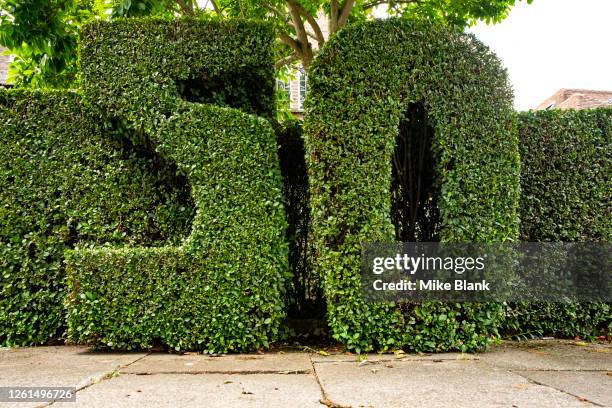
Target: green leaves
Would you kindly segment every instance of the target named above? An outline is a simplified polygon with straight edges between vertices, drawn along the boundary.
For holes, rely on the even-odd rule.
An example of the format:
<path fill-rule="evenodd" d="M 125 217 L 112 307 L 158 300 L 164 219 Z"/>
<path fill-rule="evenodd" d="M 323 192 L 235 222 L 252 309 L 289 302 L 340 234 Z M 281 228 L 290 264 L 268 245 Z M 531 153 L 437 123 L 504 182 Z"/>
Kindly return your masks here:
<path fill-rule="evenodd" d="M 521 160 L 521 195 L 520 208 L 522 240 L 534 242 L 585 241 L 610 241 L 612 237 L 612 218 L 610 214 L 610 205 L 612 198 L 609 179 L 612 160 L 612 109 L 603 109 L 576 111 L 552 110 L 532 112 L 524 112 L 519 115 L 519 129 Z M 548 334 L 571 337 L 590 337 L 610 325 L 610 305 L 599 303 L 567 304 L 540 303 L 521 303 L 509 305 L 504 330 L 507 336 L 539 336 Z"/>
<path fill-rule="evenodd" d="M 391 197 L 392 157 L 402 115 L 411 103 L 422 102 L 434 132 L 432 150 L 437 163 L 435 172 L 442 191 L 438 202 L 441 224 L 441 240 L 449 242 L 498 242 L 518 239 L 519 166 L 518 144 L 512 98 L 505 71 L 494 55 L 474 38 L 442 25 L 396 19 L 388 20 L 356 24 L 342 30 L 322 49 L 311 70 L 305 129 L 312 212 L 311 236 L 313 265 L 323 284 L 328 306 L 328 320 L 333 336 L 351 349 L 360 351 L 383 350 L 402 347 L 416 351 L 476 350 L 487 346 L 495 336 L 503 318 L 503 306 L 495 304 L 396 304 L 365 303 L 361 293 L 360 270 L 361 242 L 393 242 L 394 226 L 391 222 Z"/>
<path fill-rule="evenodd" d="M 9 77 L 17 86 L 33 88 L 67 88 L 75 81 L 77 72 L 76 55 L 78 31 L 82 23 L 94 15 L 91 1 L 83 0 L 61 0 L 57 1 L 37 0 L 2 0 L 0 4 L 2 11 L 0 15 L 0 42 L 16 57 L 10 68 Z"/>
<path fill-rule="evenodd" d="M 266 347 L 278 337 L 280 323 L 285 314 L 284 300 L 288 266 L 288 251 L 285 235 L 286 226 L 276 138 L 268 120 L 248 113 L 256 113 L 268 118 L 273 116 L 273 69 L 271 48 L 273 36 L 270 26 L 241 20 L 224 22 L 195 19 L 168 20 L 154 19 L 91 23 L 84 32 L 81 57 L 86 100 L 101 109 L 100 115 L 116 116 L 127 129 L 144 129 L 146 145 L 154 145 L 159 155 L 176 164 L 177 170 L 188 179 L 196 210 L 189 235 L 179 246 L 172 242 L 162 248 L 80 249 L 68 254 L 68 334 L 74 341 L 115 349 L 142 349 L 160 342 L 178 351 L 191 349 L 218 352 L 238 351 Z M 180 92 L 181 87 L 193 86 L 194 77 L 197 83 L 191 90 L 201 93 Z M 97 295 L 92 299 L 87 296 L 88 291 Z"/>
<path fill-rule="evenodd" d="M 180 242 L 188 233 L 193 213 L 193 205 L 188 198 L 185 184 L 172 175 L 177 171 L 144 146 L 134 146 L 114 134 L 112 128 L 104 132 L 99 124 L 101 118 L 85 107 L 80 94 L 69 92 L 4 91 L 0 91 L 0 159 L 3 163 L 0 172 L 0 344 L 7 346 L 41 344 L 53 337 L 62 336 L 65 328 L 65 311 L 63 303 L 66 293 L 66 276 L 62 261 L 65 249 L 106 244 L 113 246 L 157 245 Z M 83 293 L 87 300 L 94 300 L 95 289 Z"/>
<path fill-rule="evenodd" d="M 612 109 L 598 109 L 581 111 L 564 111 L 556 110 L 520 113 L 519 118 L 519 131 L 521 142 L 522 170 L 521 179 L 522 195 L 521 199 L 522 239 L 528 241 L 609 241 L 612 236 L 612 222 L 609 216 L 609 204 L 612 199 L 609 187 L 609 164 L 612 160 Z"/>
<path fill-rule="evenodd" d="M 17 56 L 11 67 L 11 76 L 16 85 L 33 88 L 66 88 L 75 87 L 77 70 L 77 41 L 79 28 L 87 21 L 98 18 L 155 17 L 173 18 L 178 15 L 189 16 L 215 16 L 221 18 L 247 18 L 267 21 L 275 28 L 277 36 L 276 57 L 279 66 L 290 65 L 299 59 L 306 68 L 312 60 L 314 41 L 306 34 L 311 31 L 317 38 L 315 49 L 323 46 L 327 39 L 319 38 L 328 27 L 326 23 L 318 21 L 318 13 L 323 12 L 332 22 L 331 36 L 349 22 L 358 22 L 373 18 L 372 9 L 375 5 L 387 3 L 390 14 L 415 19 L 435 21 L 462 28 L 479 20 L 497 23 L 506 17 L 516 0 L 436 0 L 407 2 L 358 0 L 353 2 L 342 2 L 342 9 L 333 14 L 330 0 L 301 0 L 297 3 L 283 0 L 215 0 L 213 8 L 201 9 L 196 0 L 2 0 L 0 18 L 0 44 L 9 48 L 11 53 Z M 293 12 L 300 17 L 295 20 Z"/>

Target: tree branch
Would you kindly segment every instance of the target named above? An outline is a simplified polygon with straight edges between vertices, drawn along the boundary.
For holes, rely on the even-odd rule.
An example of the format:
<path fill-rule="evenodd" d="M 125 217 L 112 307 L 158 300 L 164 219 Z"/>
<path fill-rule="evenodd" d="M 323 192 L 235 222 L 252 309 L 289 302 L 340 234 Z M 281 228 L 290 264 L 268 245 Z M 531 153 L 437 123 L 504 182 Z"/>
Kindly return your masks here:
<path fill-rule="evenodd" d="M 388 3 L 389 3 L 389 0 L 375 0 L 377 1 L 372 1 L 368 3 L 366 3 L 361 7 L 365 10 L 370 9 L 383 4 Z M 420 0 L 397 0 L 392 3 L 397 4 L 404 4 L 415 3 L 419 3 L 422 1 Z"/>
<path fill-rule="evenodd" d="M 306 70 L 314 57 L 307 33 L 299 11 L 300 6 L 297 2 L 297 0 L 286 0 L 293 23 L 295 29 L 297 34 L 297 41 L 295 40 L 299 46 L 301 51 L 300 58 L 302 62 L 302 65 Z"/>
<path fill-rule="evenodd" d="M 312 14 L 307 12 L 304 8 L 299 2 L 298 0 L 295 0 L 295 4 L 299 13 L 303 15 L 306 19 L 311 27 L 314 31 L 315 36 L 318 43 L 319 47 L 322 47 L 325 42 L 325 38 L 324 37 L 321 29 L 315 18 Z"/>
<path fill-rule="evenodd" d="M 289 10 L 293 23 L 294 28 L 296 32 L 298 41 L 303 47 L 308 47 L 308 40 L 306 31 L 299 12 L 298 7 L 296 0 L 286 0 L 288 5 Z M 306 51 L 303 48 L 302 51 Z"/>
<path fill-rule="evenodd" d="M 293 27 L 292 26 L 290 21 L 287 17 L 286 14 L 283 13 L 274 7 L 267 3 L 263 3 L 262 7 L 269 10 L 274 14 L 276 15 L 276 17 L 283 21 L 283 23 L 289 28 Z"/>
<path fill-rule="evenodd" d="M 194 14 L 193 4 L 189 1 L 181 0 L 177 0 L 177 2 L 183 14 L 190 15 L 188 16 L 193 16 Z"/>
<path fill-rule="evenodd" d="M 337 29 L 338 29 L 344 26 L 347 22 L 350 14 L 353 8 L 355 1 L 356 0 L 346 0 L 343 5 L 340 14 L 337 24 Z"/>
<path fill-rule="evenodd" d="M 294 39 L 286 33 L 282 32 L 279 32 L 279 37 L 281 41 L 282 42 L 287 45 L 291 47 L 298 57 L 299 58 L 301 58 L 303 54 L 299 43 Z"/>
<path fill-rule="evenodd" d="M 329 23 L 329 32 L 330 34 L 335 33 L 337 29 L 338 11 L 338 1 L 336 0 L 331 0 L 330 6 L 331 8 Z"/>
<path fill-rule="evenodd" d="M 210 0 L 210 2 L 214 10 L 218 16 L 222 16 L 222 14 L 220 9 L 218 5 L 216 0 Z"/>
<path fill-rule="evenodd" d="M 292 54 L 279 60 L 275 63 L 275 68 L 280 68 L 284 66 L 292 63 L 300 59 L 299 58 L 296 54 Z"/>
<path fill-rule="evenodd" d="M 316 35 L 312 32 L 308 30 L 306 30 L 308 37 L 309 37 L 317 41 L 318 43 L 318 39 Z"/>

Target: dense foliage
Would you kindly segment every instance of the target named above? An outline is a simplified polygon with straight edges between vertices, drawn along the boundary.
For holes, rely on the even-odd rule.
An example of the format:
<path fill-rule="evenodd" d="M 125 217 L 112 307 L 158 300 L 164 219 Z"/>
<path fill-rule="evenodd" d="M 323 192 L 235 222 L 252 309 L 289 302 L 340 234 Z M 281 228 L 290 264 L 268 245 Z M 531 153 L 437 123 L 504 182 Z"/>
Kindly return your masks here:
<path fill-rule="evenodd" d="M 312 245 L 314 265 L 324 285 L 329 326 L 335 339 L 358 351 L 402 347 L 418 351 L 475 350 L 490 343 L 503 317 L 503 307 L 497 304 L 443 304 L 433 303 L 415 304 L 367 303 L 363 300 L 360 281 L 361 242 L 394 242 L 401 227 L 392 223 L 392 185 L 398 172 L 407 168 L 395 166 L 391 159 L 399 144 L 411 140 L 424 142 L 433 133 L 429 147 L 434 158 L 426 162 L 427 174 L 434 173 L 432 195 L 421 197 L 415 204 L 422 215 L 422 225 L 434 226 L 434 238 L 444 242 L 500 242 L 518 239 L 519 159 L 512 99 L 505 72 L 496 57 L 473 37 L 437 25 L 391 19 L 350 26 L 331 39 L 312 66 L 305 130 L 312 212 Z M 439 215 L 427 210 L 429 203 L 436 199 Z M 407 120 L 421 123 L 415 131 L 404 124 Z"/>
<path fill-rule="evenodd" d="M 269 346 L 269 342 L 277 338 L 281 320 L 285 314 L 283 303 L 288 267 L 284 215 L 275 136 L 268 121 L 232 109 L 203 105 L 173 115 L 158 130 L 155 136 L 159 151 L 169 156 L 187 176 L 191 184 L 197 211 L 190 236 L 183 245 L 176 247 L 121 249 L 80 249 L 71 253 L 68 258 L 70 295 L 69 300 L 69 335 L 76 341 L 109 348 L 128 349 L 148 348 L 159 342 L 177 350 L 194 349 L 216 352 L 239 351 Z"/>
<path fill-rule="evenodd" d="M 521 227 L 520 234 L 523 241 L 561 242 L 566 241 L 602 241 L 609 242 L 612 236 L 612 215 L 611 211 L 612 195 L 610 188 L 610 164 L 612 160 L 612 109 L 597 109 L 595 110 L 573 111 L 552 110 L 520 113 L 519 118 L 520 149 L 522 160 L 521 185 L 522 192 L 520 204 Z M 545 334 L 565 336 L 593 336 L 599 329 L 612 326 L 612 311 L 609 304 L 593 303 L 572 304 L 556 303 L 539 303 L 535 304 L 514 304 L 509 306 L 505 329 L 508 335 L 525 337 Z"/>
<path fill-rule="evenodd" d="M 16 86 L 34 88 L 49 88 L 68 87 L 75 82 L 77 74 L 77 51 L 78 33 L 82 24 L 95 16 L 97 12 L 94 0 L 0 0 L 0 44 L 8 49 L 14 56 L 9 76 Z"/>
<path fill-rule="evenodd" d="M 519 118 L 520 149 L 522 160 L 521 185 L 521 240 L 526 241 L 609 241 L 612 237 L 612 222 L 611 211 L 612 193 L 609 188 L 610 166 L 612 159 L 612 108 L 580 111 L 552 110 L 520 113 Z"/>
<path fill-rule="evenodd" d="M 277 337 L 281 320 L 285 314 L 284 301 L 285 281 L 288 274 L 286 227 L 276 137 L 268 120 L 248 113 L 254 113 L 270 118 L 273 114 L 273 90 L 272 29 L 264 24 L 241 21 L 222 22 L 193 19 L 169 20 L 132 20 L 97 22 L 85 28 L 81 46 L 81 60 L 86 100 L 109 117 L 143 133 L 161 155 L 174 162 L 189 181 L 196 210 L 191 233 L 180 246 L 146 249 L 78 249 L 68 256 L 70 291 L 69 304 L 69 334 L 75 340 L 98 346 L 125 349 L 144 348 L 160 342 L 178 350 L 199 349 L 214 353 L 263 347 Z"/>
<path fill-rule="evenodd" d="M 172 20 L 151 18 L 147 19 L 128 19 L 112 21 L 98 21 L 84 27 L 81 37 L 80 50 L 82 89 L 90 104 L 97 107 L 108 116 L 118 118 L 129 126 L 138 129 L 153 130 L 186 101 L 227 106 L 267 117 L 272 117 L 275 105 L 273 55 L 272 49 L 273 33 L 270 26 L 242 20 L 222 21 L 191 18 Z"/>
<path fill-rule="evenodd" d="M 324 34 L 325 30 L 331 37 L 350 22 L 370 20 L 375 16 L 374 10 L 378 8 L 379 12 L 383 9 L 391 15 L 438 22 L 452 26 L 463 28 L 479 20 L 490 22 L 498 22 L 504 19 L 515 4 L 516 0 L 472 0 L 467 2 L 460 0 L 409 0 L 405 1 L 389 0 L 376 1 L 366 0 L 244 0 L 237 2 L 233 0 L 211 0 L 215 12 L 220 16 L 235 16 L 264 19 L 273 23 L 276 29 L 279 45 L 279 58 L 277 66 L 298 60 L 303 67 L 308 68 L 319 50 L 328 40 Z M 325 20 L 319 19 L 321 15 L 325 16 Z"/>
<path fill-rule="evenodd" d="M 205 2 L 188 0 L 0 0 L 0 44 L 7 47 L 17 57 L 12 66 L 12 80 L 20 86 L 39 87 L 73 87 L 77 71 L 77 41 L 79 29 L 85 22 L 94 19 L 109 19 L 152 16 L 163 17 L 214 15 L 220 18 L 249 18 L 269 21 L 275 28 L 277 39 L 276 54 L 278 66 L 290 64 L 298 60 L 307 68 L 318 50 L 327 40 L 322 33 L 327 29 L 331 36 L 351 21 L 360 21 L 373 18 L 372 10 L 378 6 L 388 7 L 389 14 L 441 21 L 450 25 L 464 27 L 477 21 L 498 22 L 505 19 L 516 0 L 433 0 L 381 1 L 359 0 L 209 0 Z M 325 28 L 317 19 L 318 13 L 324 13 L 330 22 Z"/>
<path fill-rule="evenodd" d="M 321 289 L 327 303 L 327 318 L 333 337 L 357 352 L 403 348 L 415 351 L 475 350 L 488 346 L 502 328 L 510 336 L 542 335 L 589 336 L 612 324 L 610 304 L 486 304 L 470 303 L 365 303 L 360 280 L 361 245 L 365 242 L 424 241 L 461 242 L 548 241 L 609 241 L 612 229 L 609 186 L 612 110 L 527 112 L 519 115 L 518 137 L 506 74 L 496 57 L 475 38 L 438 23 L 397 19 L 358 23 L 342 31 L 326 45 L 312 67 L 305 135 L 296 123 L 274 128 L 274 31 L 269 25 L 241 20 L 224 21 L 193 18 L 174 20 L 148 18 L 93 22 L 84 28 L 81 46 L 82 93 L 0 91 L 0 322 L 0 345 L 40 344 L 64 333 L 67 280 L 69 336 L 77 342 L 115 349 L 143 349 L 160 343 L 178 350 L 196 349 L 214 353 L 265 347 L 277 338 L 283 316 L 320 317 Z"/>
<path fill-rule="evenodd" d="M 101 129 L 99 117 L 93 115 L 85 109 L 80 94 L 53 92 L 22 92 L 0 91 L 0 199 L 0 346 L 39 344 L 63 333 L 65 322 L 64 300 L 66 292 L 64 268 L 62 262 L 64 251 L 77 245 L 86 246 L 105 244 L 127 246 L 142 245 L 155 246 L 164 243 L 178 243 L 188 232 L 193 211 L 188 187 L 183 179 L 175 176 L 176 169 L 141 146 L 134 146 Z"/>

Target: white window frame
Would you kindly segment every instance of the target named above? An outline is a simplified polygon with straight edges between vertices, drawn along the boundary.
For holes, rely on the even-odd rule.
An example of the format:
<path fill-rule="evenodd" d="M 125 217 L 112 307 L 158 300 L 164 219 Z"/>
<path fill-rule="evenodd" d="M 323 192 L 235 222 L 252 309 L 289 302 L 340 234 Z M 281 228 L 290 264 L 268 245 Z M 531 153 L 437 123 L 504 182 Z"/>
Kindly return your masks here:
<path fill-rule="evenodd" d="M 298 102 L 297 106 L 299 112 L 303 111 L 303 106 L 308 90 L 308 77 L 306 72 L 301 66 L 298 71 L 297 79 L 298 85 Z M 302 80 L 304 83 L 304 87 L 302 87 Z"/>

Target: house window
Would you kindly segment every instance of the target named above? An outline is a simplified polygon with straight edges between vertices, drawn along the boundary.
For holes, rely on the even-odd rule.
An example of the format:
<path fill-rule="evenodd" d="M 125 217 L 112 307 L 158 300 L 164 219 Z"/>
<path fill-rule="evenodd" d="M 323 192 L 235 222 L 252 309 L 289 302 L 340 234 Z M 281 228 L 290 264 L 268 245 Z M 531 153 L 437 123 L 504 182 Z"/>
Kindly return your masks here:
<path fill-rule="evenodd" d="M 303 110 L 303 105 L 308 89 L 307 79 L 307 75 L 306 71 L 302 68 L 300 68 L 299 71 L 299 77 L 298 100 L 298 110 L 301 111 Z"/>
<path fill-rule="evenodd" d="M 291 88 L 290 83 L 287 83 L 281 80 L 277 80 L 276 85 L 278 90 L 279 90 L 283 91 L 286 95 L 287 101 L 291 101 Z"/>

